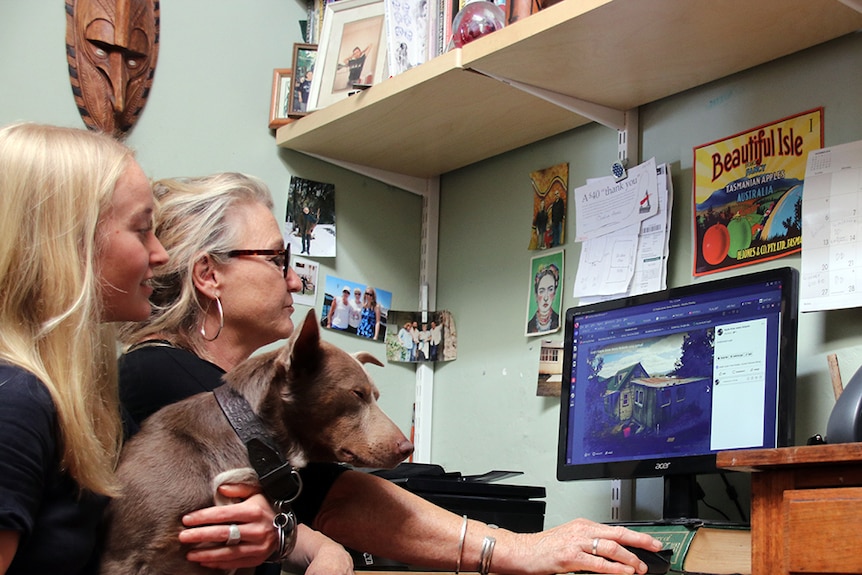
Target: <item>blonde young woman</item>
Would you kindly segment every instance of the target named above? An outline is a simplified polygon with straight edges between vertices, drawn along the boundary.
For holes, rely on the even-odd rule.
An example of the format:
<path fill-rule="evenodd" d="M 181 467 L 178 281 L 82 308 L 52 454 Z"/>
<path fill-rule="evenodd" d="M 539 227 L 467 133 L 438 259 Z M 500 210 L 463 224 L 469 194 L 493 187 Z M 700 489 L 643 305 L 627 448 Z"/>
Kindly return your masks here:
<path fill-rule="evenodd" d="M 98 573 L 98 532 L 107 500 L 121 491 L 113 472 L 124 437 L 117 391 L 116 335 L 113 322 L 146 320 L 154 268 L 167 262 L 167 254 L 153 232 L 154 204 L 151 185 L 128 148 L 107 136 L 82 130 L 23 123 L 0 128 L 0 574 Z M 245 502 L 218 509 L 226 523 L 273 517 L 265 498 L 235 488 L 227 495 L 249 497 Z M 205 555 L 201 559 L 217 565 L 239 566 L 246 562 L 240 549 L 213 547 L 218 559 Z M 277 547 L 272 526 L 258 535 L 262 546 Z M 311 556 L 317 552 L 314 539 L 300 537 L 301 553 Z M 210 545 L 225 542 L 225 535 L 211 533 L 200 540 Z"/>
<path fill-rule="evenodd" d="M 154 313 L 149 321 L 124 329 L 124 342 L 137 345 L 121 361 L 121 390 L 124 403 L 139 420 L 180 396 L 218 387 L 221 375 L 262 347 L 292 334 L 293 294 L 301 289 L 301 281 L 291 268 L 268 190 L 260 180 L 238 174 L 218 174 L 202 178 L 163 180 L 155 186 L 160 209 L 155 232 L 170 254 L 170 264 L 161 267 L 154 281 Z M 293 505 L 300 519 L 343 545 L 406 563 L 441 569 L 534 575 L 585 570 L 600 573 L 644 573 L 647 567 L 621 545 L 631 545 L 656 550 L 662 545 L 649 535 L 581 519 L 535 534 L 516 533 L 453 514 L 378 476 L 322 464 L 303 469 L 303 492 Z M 217 507 L 191 513 L 185 518 L 187 526 L 217 522 Z M 196 543 L 210 531 L 220 533 L 218 525 L 182 531 L 181 542 Z M 240 526 L 243 537 L 253 526 Z"/>
<path fill-rule="evenodd" d="M 0 573 L 91 572 L 95 558 L 97 528 L 107 497 L 119 493 L 113 470 L 124 437 L 117 396 L 115 332 L 110 323 L 147 317 L 152 268 L 166 261 L 166 253 L 152 232 L 153 200 L 150 185 L 128 148 L 109 138 L 85 131 L 19 123 L 0 130 L 0 378 Z"/>

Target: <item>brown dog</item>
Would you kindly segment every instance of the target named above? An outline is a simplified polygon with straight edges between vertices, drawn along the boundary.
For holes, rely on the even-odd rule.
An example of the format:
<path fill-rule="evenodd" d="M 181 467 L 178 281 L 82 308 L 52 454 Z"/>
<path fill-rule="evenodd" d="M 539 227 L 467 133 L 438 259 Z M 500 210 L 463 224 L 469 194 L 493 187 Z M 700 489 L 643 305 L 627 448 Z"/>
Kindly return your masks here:
<path fill-rule="evenodd" d="M 166 407 L 147 419 L 140 430 L 124 447 L 118 470 L 124 493 L 109 504 L 106 546 L 100 571 L 105 575 L 159 573 L 214 573 L 184 559 L 188 549 L 177 541 L 183 514 L 214 504 L 213 481 L 219 473 L 250 466 L 247 450 L 223 413 L 212 393 L 203 393 Z M 413 445 L 375 403 L 380 394 L 363 367 L 363 363 L 383 364 L 364 351 L 353 356 L 320 339 L 319 327 L 313 310 L 309 312 L 301 329 L 283 348 L 248 358 L 223 379 L 245 397 L 288 462 L 298 468 L 310 461 L 339 461 L 363 467 L 393 467 L 412 453 Z"/>

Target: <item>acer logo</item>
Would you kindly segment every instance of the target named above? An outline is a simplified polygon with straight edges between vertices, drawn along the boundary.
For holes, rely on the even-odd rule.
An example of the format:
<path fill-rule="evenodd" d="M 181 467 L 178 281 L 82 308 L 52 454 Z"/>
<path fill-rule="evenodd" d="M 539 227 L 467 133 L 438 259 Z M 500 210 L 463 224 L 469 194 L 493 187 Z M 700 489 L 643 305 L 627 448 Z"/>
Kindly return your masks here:
<path fill-rule="evenodd" d="M 666 470 L 670 468 L 671 462 L 657 462 L 655 466 L 655 470 L 660 471 Z"/>

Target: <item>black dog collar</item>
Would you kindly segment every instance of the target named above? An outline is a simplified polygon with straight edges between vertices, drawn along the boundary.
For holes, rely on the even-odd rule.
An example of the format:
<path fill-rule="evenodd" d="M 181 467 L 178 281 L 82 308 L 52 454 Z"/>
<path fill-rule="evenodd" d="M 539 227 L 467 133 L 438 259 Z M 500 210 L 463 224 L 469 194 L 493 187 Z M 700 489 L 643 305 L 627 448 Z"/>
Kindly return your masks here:
<path fill-rule="evenodd" d="M 302 490 L 302 481 L 297 471 L 282 456 L 274 442 L 244 396 L 229 385 L 225 384 L 215 389 L 213 393 L 225 416 L 247 449 L 250 463 L 257 473 L 264 493 L 272 502 L 289 503 L 296 499 Z"/>

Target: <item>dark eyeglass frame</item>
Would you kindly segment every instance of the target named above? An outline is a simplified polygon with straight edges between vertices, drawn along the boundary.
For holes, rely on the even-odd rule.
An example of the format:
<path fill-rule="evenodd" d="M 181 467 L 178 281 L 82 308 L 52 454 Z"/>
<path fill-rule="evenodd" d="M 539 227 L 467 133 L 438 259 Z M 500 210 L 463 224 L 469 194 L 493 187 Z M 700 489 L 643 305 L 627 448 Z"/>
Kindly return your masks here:
<path fill-rule="evenodd" d="M 290 268 L 290 243 L 283 249 L 243 249 L 231 250 L 225 253 L 226 257 L 230 258 L 250 256 L 281 256 L 285 258 L 281 265 L 284 279 L 286 279 Z"/>

